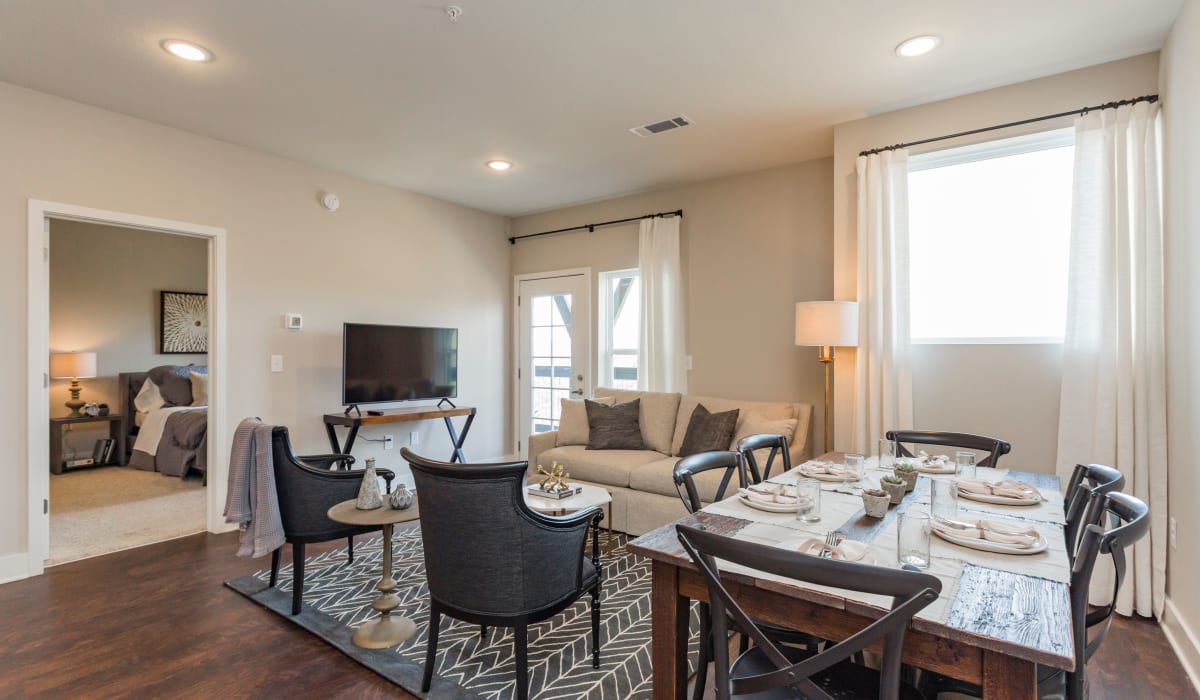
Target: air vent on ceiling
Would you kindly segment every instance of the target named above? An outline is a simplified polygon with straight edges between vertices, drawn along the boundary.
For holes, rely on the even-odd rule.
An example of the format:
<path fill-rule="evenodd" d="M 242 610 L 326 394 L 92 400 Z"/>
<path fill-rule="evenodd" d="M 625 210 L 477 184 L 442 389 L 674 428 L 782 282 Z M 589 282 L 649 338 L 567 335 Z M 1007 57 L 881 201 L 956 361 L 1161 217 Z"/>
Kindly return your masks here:
<path fill-rule="evenodd" d="M 684 127 L 689 126 L 694 122 L 684 115 L 680 115 L 669 119 L 630 129 L 630 131 L 642 137 L 647 137 L 660 134 L 668 131 Z"/>

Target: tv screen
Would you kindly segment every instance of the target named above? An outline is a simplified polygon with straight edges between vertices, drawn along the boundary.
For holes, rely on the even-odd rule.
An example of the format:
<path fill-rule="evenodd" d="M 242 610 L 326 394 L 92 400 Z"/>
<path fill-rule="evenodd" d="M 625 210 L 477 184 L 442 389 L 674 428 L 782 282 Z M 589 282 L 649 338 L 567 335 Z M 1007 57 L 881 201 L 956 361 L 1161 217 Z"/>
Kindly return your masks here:
<path fill-rule="evenodd" d="M 344 323 L 343 341 L 343 405 L 457 397 L 457 367 L 458 329 Z"/>

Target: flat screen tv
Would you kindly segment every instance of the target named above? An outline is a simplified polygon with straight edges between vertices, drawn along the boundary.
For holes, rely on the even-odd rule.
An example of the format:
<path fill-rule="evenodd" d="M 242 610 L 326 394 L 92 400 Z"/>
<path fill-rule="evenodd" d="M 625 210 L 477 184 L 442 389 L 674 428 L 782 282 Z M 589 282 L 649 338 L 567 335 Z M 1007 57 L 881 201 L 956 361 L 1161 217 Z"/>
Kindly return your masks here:
<path fill-rule="evenodd" d="M 458 329 L 349 323 L 345 323 L 343 337 L 343 405 L 366 404 L 426 399 L 457 398 Z"/>

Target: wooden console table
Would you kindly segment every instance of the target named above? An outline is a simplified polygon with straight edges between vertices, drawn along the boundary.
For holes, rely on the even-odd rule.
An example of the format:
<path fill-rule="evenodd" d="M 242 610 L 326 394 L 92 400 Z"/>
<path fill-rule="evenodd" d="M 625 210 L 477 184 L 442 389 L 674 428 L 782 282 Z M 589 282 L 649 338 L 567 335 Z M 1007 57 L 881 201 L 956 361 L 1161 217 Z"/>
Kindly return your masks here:
<path fill-rule="evenodd" d="M 380 415 L 350 415 L 339 413 L 325 414 L 323 419 L 333 453 L 350 455 L 360 427 L 364 426 L 443 419 L 454 447 L 449 462 L 466 463 L 466 458 L 462 449 L 476 414 L 476 408 L 470 407 L 438 408 L 431 405 L 387 410 Z M 349 431 L 344 444 L 340 444 L 334 426 L 348 427 Z M 460 435 L 456 430 L 451 419 L 460 416 L 467 416 Z"/>

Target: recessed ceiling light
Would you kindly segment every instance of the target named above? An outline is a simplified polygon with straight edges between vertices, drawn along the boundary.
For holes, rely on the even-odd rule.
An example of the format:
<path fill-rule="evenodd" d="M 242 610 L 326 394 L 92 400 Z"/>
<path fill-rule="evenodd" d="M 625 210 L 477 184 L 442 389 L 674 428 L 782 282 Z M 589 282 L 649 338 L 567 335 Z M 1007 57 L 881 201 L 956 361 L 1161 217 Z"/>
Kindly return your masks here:
<path fill-rule="evenodd" d="M 925 35 L 910 38 L 902 42 L 896 47 L 895 52 L 902 57 L 915 57 L 924 55 L 934 50 L 940 45 L 941 41 L 940 37 L 932 35 Z"/>
<path fill-rule="evenodd" d="M 163 49 L 169 53 L 181 59 L 192 62 L 208 62 L 213 60 L 213 53 L 206 48 L 190 42 L 174 39 L 165 39 L 160 44 Z"/>
<path fill-rule="evenodd" d="M 497 171 L 506 171 L 512 167 L 512 163 L 504 160 L 495 159 L 487 161 L 486 164 L 490 169 Z"/>

